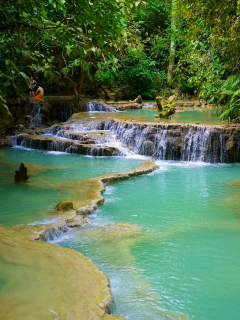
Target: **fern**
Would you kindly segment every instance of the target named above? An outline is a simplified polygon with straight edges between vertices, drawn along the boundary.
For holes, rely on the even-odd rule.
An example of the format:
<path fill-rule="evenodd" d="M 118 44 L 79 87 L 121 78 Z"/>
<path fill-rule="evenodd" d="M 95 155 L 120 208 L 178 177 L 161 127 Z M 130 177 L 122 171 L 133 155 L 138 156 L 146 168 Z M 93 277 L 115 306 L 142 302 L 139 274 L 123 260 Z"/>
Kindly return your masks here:
<path fill-rule="evenodd" d="M 219 105 L 224 105 L 222 114 L 220 115 L 220 119 L 225 120 L 239 120 L 240 114 L 240 74 L 236 74 L 238 75 L 232 75 L 227 78 L 221 87 L 219 93 L 220 97 L 217 103 Z"/>
<path fill-rule="evenodd" d="M 0 96 L 0 112 L 1 118 L 3 118 L 4 119 L 12 116 L 9 110 L 7 104 L 6 106 L 6 101 L 3 99 L 1 95 Z"/>
<path fill-rule="evenodd" d="M 220 98 L 218 99 L 217 103 L 218 105 L 224 103 L 224 100 L 226 104 L 226 100 L 230 100 L 229 99 L 234 93 L 234 91 L 232 91 L 228 90 L 228 91 L 221 92 Z"/>
<path fill-rule="evenodd" d="M 231 91 L 235 91 L 239 89 L 240 87 L 240 74 L 235 74 L 237 75 L 232 75 L 227 78 L 224 82 L 221 88 L 220 87 L 220 92 L 229 91 L 229 90 Z"/>

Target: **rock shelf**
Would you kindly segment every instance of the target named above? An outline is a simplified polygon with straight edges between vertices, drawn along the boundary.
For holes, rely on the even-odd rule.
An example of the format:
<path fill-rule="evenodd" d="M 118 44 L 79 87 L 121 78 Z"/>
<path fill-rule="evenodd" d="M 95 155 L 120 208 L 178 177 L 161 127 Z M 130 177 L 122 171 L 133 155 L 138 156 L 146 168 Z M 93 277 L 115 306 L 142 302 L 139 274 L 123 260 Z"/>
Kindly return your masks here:
<path fill-rule="evenodd" d="M 108 278 L 94 266 L 90 259 L 73 250 L 62 248 L 58 246 L 32 240 L 24 234 L 9 227 L 0 226 L 0 247 L 1 257 L 0 261 L 1 271 L 1 275 L 4 279 L 4 287 L 1 291 L 0 300 L 1 305 L 0 314 L 1 319 L 33 319 L 37 320 L 48 319 L 101 319 L 105 320 L 116 319 L 124 319 L 120 316 L 108 315 L 109 311 L 109 307 L 112 301 Z"/>
<path fill-rule="evenodd" d="M 52 151 L 57 151 L 73 153 L 86 155 L 99 156 L 121 156 L 122 154 L 117 148 L 109 146 L 100 145 L 94 144 L 95 140 L 88 136 L 83 137 L 82 141 L 80 141 L 69 139 L 60 138 L 43 136 L 27 135 L 20 135 L 17 140 L 17 144 L 28 148 L 41 150 Z M 72 135 L 76 138 L 78 136 Z"/>

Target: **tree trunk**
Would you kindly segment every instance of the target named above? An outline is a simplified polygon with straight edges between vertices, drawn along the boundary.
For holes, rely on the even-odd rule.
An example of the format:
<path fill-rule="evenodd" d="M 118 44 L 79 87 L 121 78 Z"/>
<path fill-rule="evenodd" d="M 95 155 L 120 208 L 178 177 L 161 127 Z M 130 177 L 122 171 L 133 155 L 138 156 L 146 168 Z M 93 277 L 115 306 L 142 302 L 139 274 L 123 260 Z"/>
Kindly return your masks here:
<path fill-rule="evenodd" d="M 176 52 L 176 43 L 175 38 L 177 29 L 176 24 L 176 16 L 177 0 L 172 0 L 172 6 L 171 25 L 171 33 L 170 52 L 169 57 L 168 76 L 168 83 L 171 84 L 173 80 L 174 73 L 174 69 Z"/>
<path fill-rule="evenodd" d="M 110 94 L 110 92 L 106 87 L 102 85 L 101 88 L 103 91 L 105 95 L 106 99 L 112 100 L 112 98 Z"/>
<path fill-rule="evenodd" d="M 81 98 L 81 94 L 82 82 L 80 79 L 79 83 L 75 83 L 71 78 L 64 74 L 65 78 L 70 82 L 74 92 L 76 103 L 76 111 L 81 112 L 85 112 L 87 110 L 86 106 L 86 102 Z"/>
<path fill-rule="evenodd" d="M 163 110 L 161 100 L 162 102 L 161 96 L 157 96 L 159 97 L 156 97 L 156 104 L 159 111 L 162 111 Z"/>

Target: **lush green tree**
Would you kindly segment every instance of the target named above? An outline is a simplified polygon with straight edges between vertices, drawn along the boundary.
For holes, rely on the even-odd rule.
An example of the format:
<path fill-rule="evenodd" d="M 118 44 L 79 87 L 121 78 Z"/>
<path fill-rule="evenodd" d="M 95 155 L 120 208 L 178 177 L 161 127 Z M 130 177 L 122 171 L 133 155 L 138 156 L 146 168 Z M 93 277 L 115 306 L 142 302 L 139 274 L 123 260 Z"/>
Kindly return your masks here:
<path fill-rule="evenodd" d="M 25 1 L 19 0 L 15 1 L 10 0 L 0 7 L 0 39 L 2 47 L 0 58 L 1 64 L 0 75 L 3 81 L 4 87 L 3 91 L 12 93 L 8 90 L 9 86 L 16 95 L 22 90 L 21 85 L 28 80 L 26 75 L 33 71 L 44 77 L 49 81 L 58 81 L 64 77 L 71 85 L 78 101 L 86 85 L 98 72 L 98 79 L 103 75 L 99 71 L 108 68 L 110 76 L 116 72 L 116 65 L 117 61 L 114 54 L 122 48 L 127 37 L 126 22 L 142 1 L 126 0 L 115 0 L 111 1 L 105 0 L 92 1 L 84 0 L 79 1 L 75 0 L 51 0 L 40 2 L 35 0 Z"/>
<path fill-rule="evenodd" d="M 121 69 L 119 73 L 119 78 L 121 87 L 125 89 L 125 93 L 129 99 L 140 95 L 144 98 L 154 98 L 157 91 L 156 85 L 157 85 L 158 74 L 155 68 L 155 61 L 148 59 L 142 48 L 138 47 L 139 48 L 129 48 L 128 51 L 124 57 L 121 62 Z"/>

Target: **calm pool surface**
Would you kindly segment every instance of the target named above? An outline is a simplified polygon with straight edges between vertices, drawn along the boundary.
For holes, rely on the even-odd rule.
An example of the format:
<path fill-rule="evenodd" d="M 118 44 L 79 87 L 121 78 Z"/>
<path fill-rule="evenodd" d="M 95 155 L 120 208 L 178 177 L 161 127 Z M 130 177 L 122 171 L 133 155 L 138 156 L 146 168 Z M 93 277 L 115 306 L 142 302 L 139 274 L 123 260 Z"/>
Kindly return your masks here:
<path fill-rule="evenodd" d="M 64 187 L 66 183 L 73 181 L 77 181 L 102 175 L 108 173 L 120 172 L 138 167 L 141 162 L 140 160 L 121 158 L 102 157 L 97 158 L 68 154 L 52 152 L 44 152 L 33 150 L 23 150 L 19 148 L 14 148 L 10 149 L 5 149 L 0 151 L 0 190 L 1 194 L 0 201 L 0 224 L 8 225 L 32 223 L 34 221 L 52 217 L 52 212 L 54 208 L 59 201 L 66 200 L 74 194 L 74 189 Z M 28 182 L 24 183 L 14 184 L 14 178 L 15 170 L 18 170 L 21 161 L 27 166 L 30 177 Z"/>
<path fill-rule="evenodd" d="M 160 112 L 149 109 L 151 110 L 131 110 L 123 112 L 114 113 L 114 117 L 122 118 L 127 119 L 134 119 L 137 121 L 161 122 L 172 123 L 196 123 L 210 125 L 222 125 L 222 123 L 219 119 L 216 110 L 213 106 L 212 108 L 177 108 L 177 110 L 170 120 L 164 119 L 155 118 Z"/>

